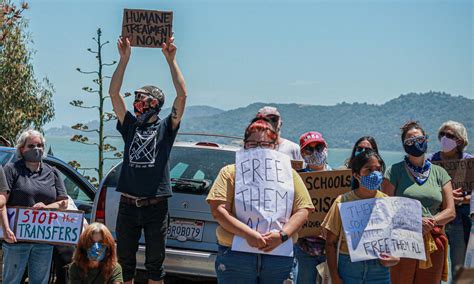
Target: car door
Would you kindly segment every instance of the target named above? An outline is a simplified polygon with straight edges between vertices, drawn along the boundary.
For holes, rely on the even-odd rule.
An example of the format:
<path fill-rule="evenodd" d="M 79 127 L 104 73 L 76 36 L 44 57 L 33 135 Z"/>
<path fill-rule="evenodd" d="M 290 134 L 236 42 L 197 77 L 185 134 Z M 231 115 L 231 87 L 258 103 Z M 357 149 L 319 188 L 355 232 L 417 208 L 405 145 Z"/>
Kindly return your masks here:
<path fill-rule="evenodd" d="M 84 211 L 86 220 L 90 222 L 93 204 L 95 193 L 95 188 L 82 177 L 81 177 L 79 173 L 65 164 L 60 163 L 56 161 L 50 160 L 45 161 L 51 165 L 55 167 L 59 170 L 60 174 L 60 178 L 63 180 L 67 194 L 72 198 L 75 204 L 79 210 Z"/>

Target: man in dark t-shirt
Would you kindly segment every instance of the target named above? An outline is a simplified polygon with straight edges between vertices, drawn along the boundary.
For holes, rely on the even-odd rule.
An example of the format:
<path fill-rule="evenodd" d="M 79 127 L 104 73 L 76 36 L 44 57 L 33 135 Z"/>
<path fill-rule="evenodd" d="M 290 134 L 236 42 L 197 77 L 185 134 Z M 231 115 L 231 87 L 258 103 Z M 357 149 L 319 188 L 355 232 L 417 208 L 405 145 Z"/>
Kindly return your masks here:
<path fill-rule="evenodd" d="M 123 270 L 123 278 L 126 283 L 132 283 L 135 273 L 138 244 L 143 229 L 146 243 L 145 260 L 149 283 L 163 283 L 164 274 L 163 263 L 165 256 L 165 243 L 167 227 L 168 211 L 167 198 L 172 195 L 171 188 L 169 164 L 169 157 L 179 126 L 184 110 L 187 94 L 184 80 L 175 58 L 177 47 L 173 44 L 174 38 L 169 38 L 162 46 L 162 51 L 170 68 L 172 78 L 177 94 L 173 104 L 171 114 L 163 119 L 159 119 L 158 115 L 164 103 L 164 93 L 156 86 L 145 86 L 135 91 L 134 110 L 134 115 L 126 109 L 125 103 L 120 91 L 126 67 L 130 58 L 131 48 L 129 39 L 119 38 L 118 43 L 118 48 L 120 59 L 111 81 L 109 92 L 115 113 L 118 119 L 117 129 L 121 134 L 125 142 L 124 155 L 117 191 L 121 193 L 120 203 L 116 227 L 118 258 Z"/>

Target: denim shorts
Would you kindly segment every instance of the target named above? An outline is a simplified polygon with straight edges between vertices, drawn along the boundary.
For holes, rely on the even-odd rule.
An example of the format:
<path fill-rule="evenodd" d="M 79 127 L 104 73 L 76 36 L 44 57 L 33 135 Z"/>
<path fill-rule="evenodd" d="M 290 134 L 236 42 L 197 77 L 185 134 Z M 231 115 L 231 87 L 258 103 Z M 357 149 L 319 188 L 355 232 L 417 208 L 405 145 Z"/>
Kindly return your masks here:
<path fill-rule="evenodd" d="M 131 204 L 120 203 L 116 226 L 117 244 L 117 253 L 120 265 L 122 266 L 123 277 L 124 281 L 129 281 L 134 278 L 136 266 L 136 254 L 138 250 L 139 242 L 143 228 L 145 239 L 145 267 L 147 271 L 147 278 L 153 280 L 158 281 L 164 278 L 165 274 L 163 264 L 165 258 L 166 236 L 168 221 L 168 203 L 166 199 L 155 205 L 140 207 Z"/>
<path fill-rule="evenodd" d="M 215 267 L 218 283 L 228 284 L 268 284 L 281 283 L 290 278 L 290 275 L 294 261 L 294 257 L 277 256 L 262 254 L 258 254 L 235 251 L 232 251 L 230 247 L 222 246 L 219 245 L 217 257 L 216 258 Z"/>

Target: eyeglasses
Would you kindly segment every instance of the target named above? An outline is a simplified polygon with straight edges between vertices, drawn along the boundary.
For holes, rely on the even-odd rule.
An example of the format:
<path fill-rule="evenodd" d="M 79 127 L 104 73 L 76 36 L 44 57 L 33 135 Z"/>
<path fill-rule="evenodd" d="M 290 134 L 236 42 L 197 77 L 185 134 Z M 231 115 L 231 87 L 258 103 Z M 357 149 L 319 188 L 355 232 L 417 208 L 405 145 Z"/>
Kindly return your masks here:
<path fill-rule="evenodd" d="M 304 147 L 303 151 L 308 154 L 312 154 L 315 150 L 316 151 L 320 153 L 327 147 L 323 144 L 318 144 L 313 147 L 309 146 Z"/>
<path fill-rule="evenodd" d="M 42 143 L 38 143 L 40 144 L 30 144 L 26 145 L 27 148 L 32 149 L 39 148 L 43 148 L 44 146 L 44 144 Z"/>
<path fill-rule="evenodd" d="M 275 147 L 275 143 L 274 141 L 268 142 L 270 141 L 246 141 L 245 144 L 245 148 L 247 149 L 260 147 L 268 149 L 272 149 Z"/>
<path fill-rule="evenodd" d="M 454 135 L 446 132 L 440 132 L 439 135 L 440 138 L 445 136 L 446 137 L 450 139 L 456 139 L 458 138 Z"/>
<path fill-rule="evenodd" d="M 426 141 L 427 141 L 428 137 L 427 135 L 425 136 L 418 136 L 410 138 L 404 140 L 404 145 L 409 146 L 413 145 L 415 142 L 418 143 L 422 143 Z"/>

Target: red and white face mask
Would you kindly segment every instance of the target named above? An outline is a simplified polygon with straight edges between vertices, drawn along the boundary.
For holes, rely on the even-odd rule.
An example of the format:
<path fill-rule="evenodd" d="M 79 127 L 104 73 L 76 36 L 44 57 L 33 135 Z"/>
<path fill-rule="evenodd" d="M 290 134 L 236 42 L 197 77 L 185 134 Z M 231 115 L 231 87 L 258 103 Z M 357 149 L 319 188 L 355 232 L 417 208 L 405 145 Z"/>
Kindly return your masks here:
<path fill-rule="evenodd" d="M 133 104 L 134 110 L 134 112 L 137 117 L 142 115 L 150 110 L 154 110 L 155 112 L 159 112 L 160 108 L 157 108 L 158 104 L 158 100 L 155 98 L 147 94 L 141 93 L 135 93 L 135 99 Z"/>

